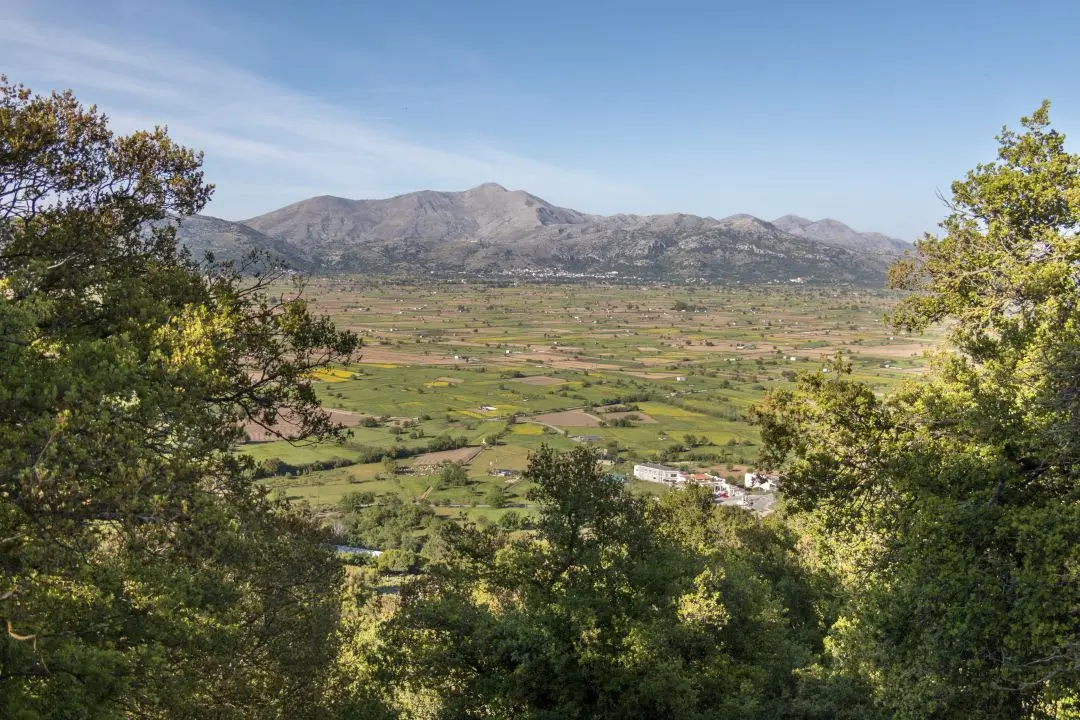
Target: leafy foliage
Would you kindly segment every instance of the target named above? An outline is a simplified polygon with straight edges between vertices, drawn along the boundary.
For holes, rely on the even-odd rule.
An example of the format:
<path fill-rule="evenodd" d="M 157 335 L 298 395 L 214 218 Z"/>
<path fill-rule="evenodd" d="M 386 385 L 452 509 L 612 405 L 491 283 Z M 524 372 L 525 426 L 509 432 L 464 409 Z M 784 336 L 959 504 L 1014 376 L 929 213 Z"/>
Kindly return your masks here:
<path fill-rule="evenodd" d="M 839 561 L 852 592 L 847 621 L 835 627 L 833 641 L 848 668 L 874 684 L 880 706 L 894 717 L 1069 717 L 1080 681 L 1080 497 L 1078 493 L 1080 333 L 1080 238 L 1080 157 L 1065 152 L 1063 135 L 1048 129 L 1047 104 L 1024 123 L 1024 134 L 1002 131 L 998 161 L 978 167 L 953 186 L 952 212 L 942 224 L 944 235 L 924 238 L 916 255 L 893 269 L 894 284 L 912 291 L 891 317 L 896 327 L 916 330 L 947 319 L 955 352 L 937 356 L 932 376 L 884 399 L 846 375 L 850 368 L 838 359 L 830 375 L 803 376 L 796 391 L 777 390 L 755 411 L 765 442 L 764 458 L 784 468 L 785 494 L 815 517 L 842 549 Z"/>
<path fill-rule="evenodd" d="M 535 536 L 511 539 L 501 530 L 446 525 L 441 529 L 450 552 L 401 590 L 401 607 L 380 628 L 381 640 L 368 651 L 395 687 L 413 689 L 390 698 L 407 717 L 434 711 L 440 717 L 784 717 L 784 698 L 797 692 L 793 668 L 808 662 L 821 640 L 815 608 L 824 585 L 798 564 L 793 536 L 734 509 L 715 508 L 707 492 L 696 490 L 671 494 L 658 506 L 631 495 L 597 466 L 595 454 L 583 447 L 561 456 L 545 448 L 532 458 L 525 478 L 536 483 L 535 497 L 542 509 Z"/>
<path fill-rule="evenodd" d="M 388 495 L 381 498 L 379 503 L 364 508 L 357 507 L 357 501 L 365 499 L 357 492 L 344 497 L 341 506 L 351 512 L 346 518 L 350 542 L 365 547 L 384 549 L 406 548 L 412 550 L 419 550 L 423 542 L 415 536 L 415 531 L 430 527 L 434 518 L 434 511 L 425 503 L 404 501 L 398 495 Z"/>
<path fill-rule="evenodd" d="M 361 491 L 342 498 L 343 528 L 350 543 L 388 550 L 345 579 L 326 534 L 301 510 L 268 499 L 254 478 L 304 469 L 272 459 L 259 466 L 232 451 L 245 423 L 296 426 L 300 437 L 343 439 L 345 434 L 320 407 L 309 380 L 318 368 L 349 361 L 358 339 L 310 313 L 299 292 L 269 297 L 263 290 L 285 272 L 254 257 L 240 266 L 196 262 L 176 248 L 176 218 L 199 212 L 210 196 L 198 155 L 173 143 L 162 128 L 116 138 L 102 115 L 67 93 L 42 97 L 0 79 L 0 705 L 3 718 L 253 717 L 776 718 L 1076 718 L 1080 683 L 1080 232 L 1080 157 L 1067 152 L 1043 105 L 1018 132 L 1002 131 L 998 158 L 953 185 L 950 216 L 890 276 L 907 294 L 891 321 L 909 332 L 947 321 L 954 350 L 936 357 L 931 375 L 883 398 L 853 379 L 844 358 L 771 394 L 751 413 L 761 429 L 763 461 L 783 470 L 785 499 L 768 519 L 714 504 L 697 486 L 656 499 L 632 495 L 585 446 L 560 455 L 545 447 L 531 457 L 525 477 L 541 515 L 534 521 L 512 511 L 482 527 L 443 522 L 426 503 Z M 424 448 L 370 450 L 394 478 L 397 459 Z M 468 484 L 465 466 L 450 462 L 439 473 L 443 485 Z M 363 585 L 414 571 L 394 596 Z M 468 440 L 441 434 L 425 450 L 460 448 Z M 687 434 L 664 458 L 711 443 Z M 502 508 L 510 496 L 497 486 L 486 501 Z M 717 418 L 729 411 L 671 402 Z M 647 400 L 630 393 L 610 403 Z"/>
<path fill-rule="evenodd" d="M 466 485 L 469 481 L 466 465 L 459 462 L 447 462 L 441 465 L 438 476 L 438 481 L 441 486 L 454 487 Z"/>
<path fill-rule="evenodd" d="M 67 93 L 41 97 L 0 78 L 0 367 L 0 623 L 0 715 L 7 717 L 309 717 L 317 713 L 323 672 L 333 654 L 340 567 L 321 546 L 322 534 L 296 512 L 268 502 L 251 480 L 251 463 L 230 453 L 245 418 L 269 426 L 285 415 L 307 436 L 340 436 L 305 379 L 312 369 L 350 356 L 358 340 L 309 313 L 301 298 L 269 300 L 260 289 L 280 272 L 266 267 L 199 266 L 176 250 L 173 217 L 195 213 L 213 190 L 202 182 L 201 156 L 174 144 L 162 128 L 118 138 L 109 131 L 105 117 Z"/>

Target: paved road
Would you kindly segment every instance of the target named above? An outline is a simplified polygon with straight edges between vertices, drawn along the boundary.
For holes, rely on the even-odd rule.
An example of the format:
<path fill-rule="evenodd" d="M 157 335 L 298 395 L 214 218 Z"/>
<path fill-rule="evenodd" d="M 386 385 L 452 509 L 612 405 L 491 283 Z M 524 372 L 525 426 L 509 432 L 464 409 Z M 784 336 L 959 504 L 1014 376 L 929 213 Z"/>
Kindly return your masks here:
<path fill-rule="evenodd" d="M 763 516 L 772 512 L 776 499 L 776 495 L 771 493 L 760 495 L 747 494 L 741 497 L 732 497 L 721 499 L 719 504 L 726 505 L 731 505 L 744 507 Z"/>

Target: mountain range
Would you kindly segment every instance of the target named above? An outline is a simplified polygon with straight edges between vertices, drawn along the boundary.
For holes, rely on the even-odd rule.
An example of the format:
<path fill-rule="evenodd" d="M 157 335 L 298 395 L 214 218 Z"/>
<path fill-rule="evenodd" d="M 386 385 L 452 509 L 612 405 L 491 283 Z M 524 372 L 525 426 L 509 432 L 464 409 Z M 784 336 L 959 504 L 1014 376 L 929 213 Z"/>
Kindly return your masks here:
<path fill-rule="evenodd" d="M 912 247 L 909 243 L 877 233 L 860 233 L 833 219 L 814 221 L 788 214 L 771 222 L 743 214 L 717 219 L 686 214 L 600 216 L 556 206 L 534 195 L 489 183 L 462 192 L 420 191 L 386 199 L 352 200 L 330 196 L 313 197 L 239 223 L 198 215 L 182 219 L 177 238 L 197 256 L 209 250 L 222 260 L 239 256 L 253 249 L 272 253 L 297 269 L 313 273 L 523 275 L 583 274 L 671 280 L 701 279 L 734 282 L 801 281 L 880 284 L 891 261 Z"/>

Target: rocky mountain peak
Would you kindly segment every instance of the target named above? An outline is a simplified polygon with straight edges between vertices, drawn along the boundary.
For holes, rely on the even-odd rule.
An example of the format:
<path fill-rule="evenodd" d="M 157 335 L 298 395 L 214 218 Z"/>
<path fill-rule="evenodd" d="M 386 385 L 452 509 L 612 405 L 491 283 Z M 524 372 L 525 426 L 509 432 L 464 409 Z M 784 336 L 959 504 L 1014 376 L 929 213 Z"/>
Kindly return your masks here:
<path fill-rule="evenodd" d="M 771 221 L 773 225 L 789 233 L 793 229 L 804 228 L 814 223 L 811 220 L 794 214 L 788 214 Z"/>
<path fill-rule="evenodd" d="M 482 194 L 505 193 L 510 192 L 506 187 L 494 182 L 485 182 L 464 192 L 471 194 Z"/>

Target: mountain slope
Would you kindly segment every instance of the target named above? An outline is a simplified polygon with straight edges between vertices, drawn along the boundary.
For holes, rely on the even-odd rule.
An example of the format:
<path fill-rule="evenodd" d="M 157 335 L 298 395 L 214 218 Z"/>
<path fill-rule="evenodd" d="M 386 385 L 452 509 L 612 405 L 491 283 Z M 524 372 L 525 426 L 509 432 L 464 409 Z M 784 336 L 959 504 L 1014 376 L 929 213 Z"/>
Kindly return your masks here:
<path fill-rule="evenodd" d="M 244 224 L 202 215 L 181 218 L 177 234 L 179 244 L 186 246 L 195 260 L 201 260 L 207 252 L 212 252 L 217 260 L 221 261 L 242 259 L 253 251 L 268 252 L 292 268 L 305 271 L 317 269 L 303 250 L 286 240 L 272 237 Z"/>
<path fill-rule="evenodd" d="M 789 215 L 772 224 L 749 215 L 736 215 L 718 220 L 685 214 L 594 216 L 559 207 L 523 191 L 510 191 L 492 183 L 461 192 L 420 191 L 382 200 L 351 200 L 329 196 L 311 198 L 237 224 L 204 217 L 194 224 L 195 244 L 212 248 L 216 244 L 275 243 L 276 251 L 313 263 L 313 269 L 323 272 L 473 274 L 617 273 L 622 276 L 677 280 L 700 279 L 734 282 L 759 282 L 797 278 L 820 282 L 881 283 L 888 263 L 903 251 L 888 237 L 856 232 L 835 221 L 816 223 Z M 181 237 L 187 238 L 190 227 L 181 227 Z"/>
<path fill-rule="evenodd" d="M 866 253 L 877 253 L 894 256 L 912 248 L 910 243 L 875 232 L 858 232 L 843 223 L 830 218 L 814 221 L 795 215 L 786 215 L 772 221 L 772 224 L 787 233 L 812 240 L 819 243 Z"/>
<path fill-rule="evenodd" d="M 328 196 L 312 198 L 246 221 L 246 225 L 272 236 L 303 243 L 314 252 L 320 252 L 331 258 L 354 244 L 405 241 L 497 241 L 516 238 L 547 225 L 573 225 L 588 222 L 589 217 L 572 210 L 557 207 L 523 191 L 509 191 L 498 185 L 490 183 L 462 192 L 421 191 L 383 200 L 350 200 Z"/>

